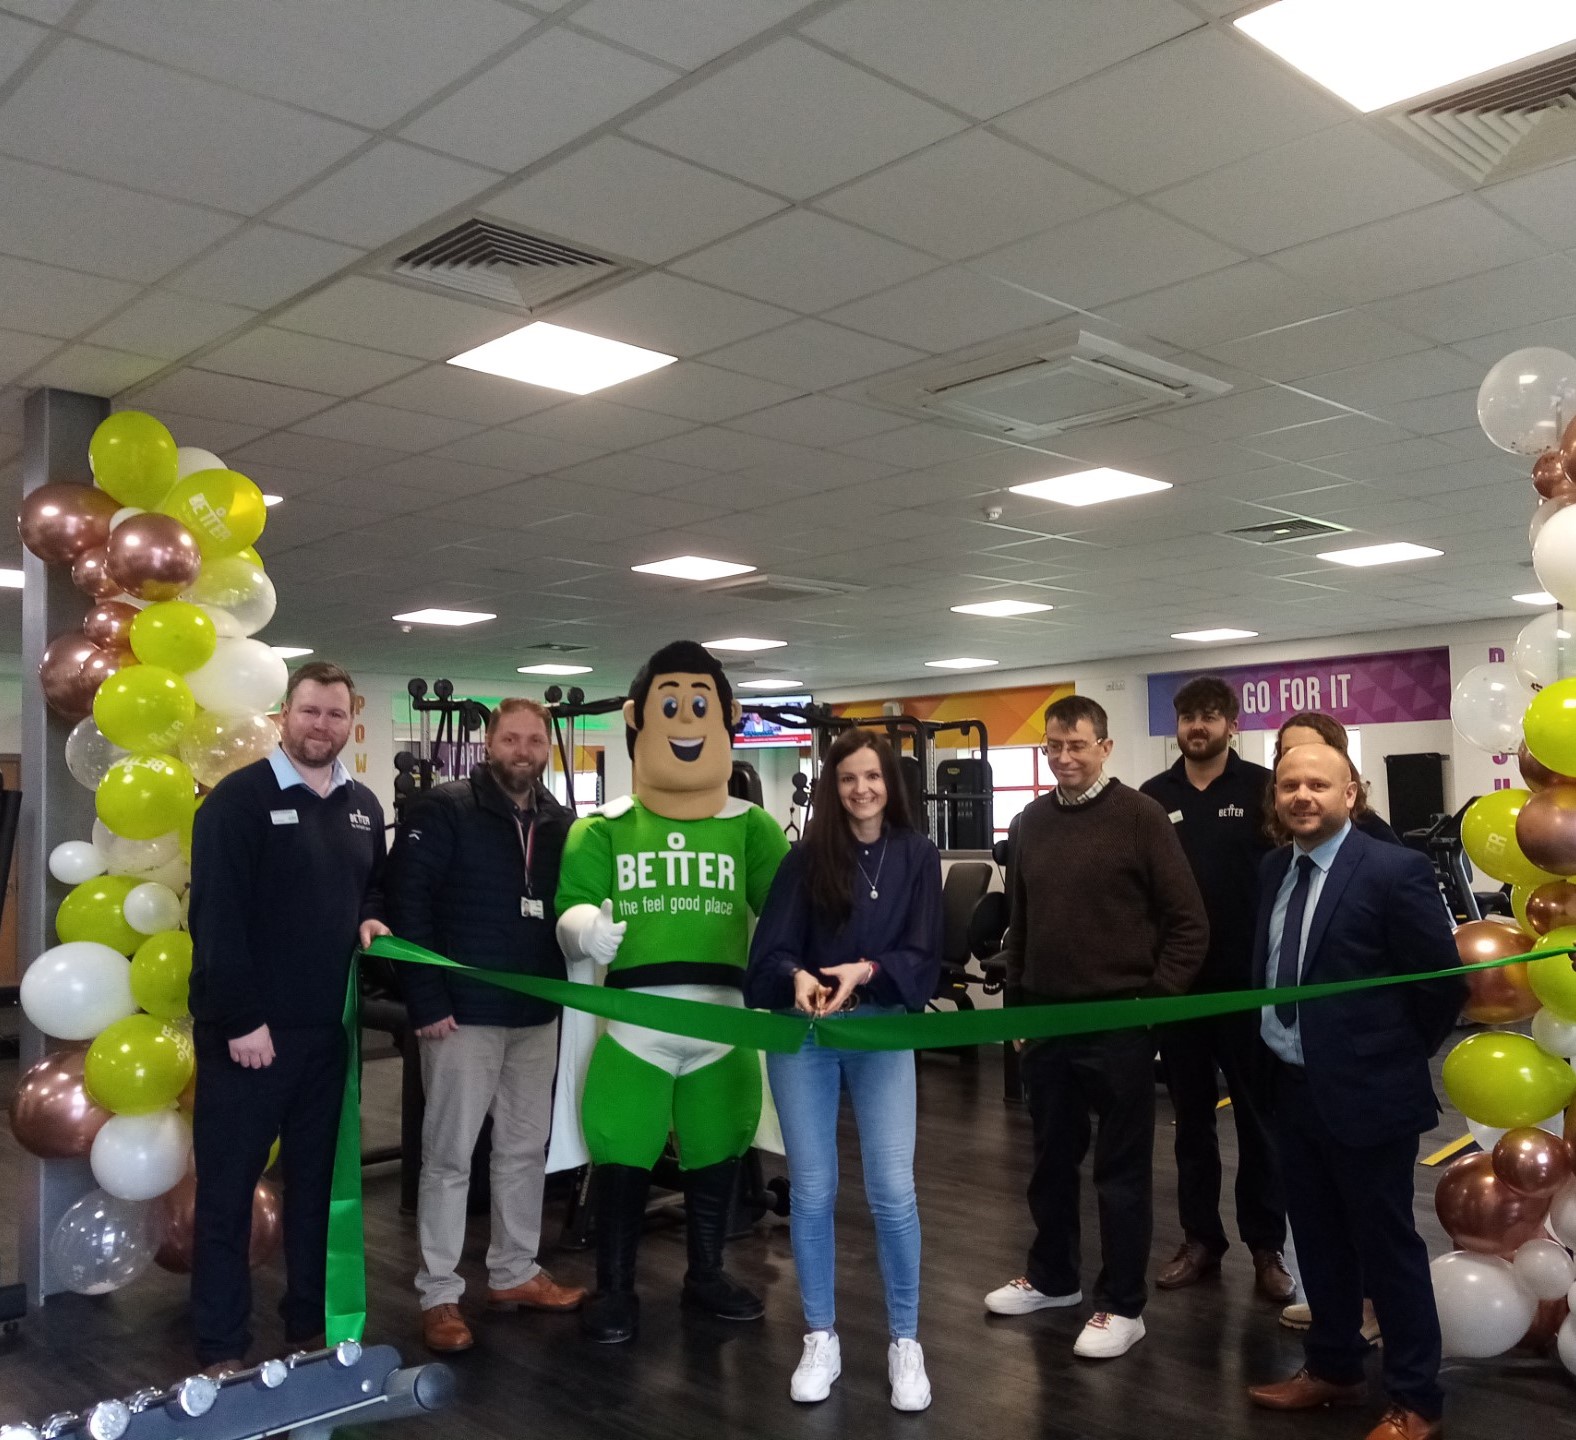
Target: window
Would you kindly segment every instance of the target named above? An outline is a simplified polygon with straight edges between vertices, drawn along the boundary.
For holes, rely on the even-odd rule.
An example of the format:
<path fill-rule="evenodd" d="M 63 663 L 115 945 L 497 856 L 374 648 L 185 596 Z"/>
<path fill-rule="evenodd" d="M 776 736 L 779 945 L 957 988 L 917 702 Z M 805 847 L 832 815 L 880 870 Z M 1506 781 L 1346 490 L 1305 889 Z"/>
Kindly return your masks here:
<path fill-rule="evenodd" d="M 1010 823 L 1031 801 L 1055 788 L 1055 780 L 1048 763 L 1038 746 L 995 747 L 989 751 L 993 791 L 993 835 L 997 840 L 1006 838 Z M 975 758 L 979 758 L 979 751 L 968 752 Z"/>

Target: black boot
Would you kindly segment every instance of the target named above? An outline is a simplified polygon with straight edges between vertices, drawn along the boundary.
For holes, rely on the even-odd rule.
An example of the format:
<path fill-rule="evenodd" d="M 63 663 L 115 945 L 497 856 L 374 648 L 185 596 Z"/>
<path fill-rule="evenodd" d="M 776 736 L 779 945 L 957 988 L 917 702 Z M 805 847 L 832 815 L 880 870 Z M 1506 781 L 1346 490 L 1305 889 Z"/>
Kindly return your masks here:
<path fill-rule="evenodd" d="M 597 1290 L 581 1310 L 582 1331 L 591 1339 L 607 1345 L 632 1341 L 637 1329 L 639 1302 L 634 1290 L 637 1251 L 642 1231 L 651 1176 L 648 1170 L 614 1164 L 598 1165 L 593 1173 L 596 1216 Z"/>
<path fill-rule="evenodd" d="M 723 1254 L 740 1161 L 733 1159 L 685 1174 L 685 1186 L 689 1267 L 683 1283 L 683 1301 L 721 1318 L 742 1321 L 760 1319 L 765 1312 L 761 1299 L 727 1275 L 723 1268 Z"/>

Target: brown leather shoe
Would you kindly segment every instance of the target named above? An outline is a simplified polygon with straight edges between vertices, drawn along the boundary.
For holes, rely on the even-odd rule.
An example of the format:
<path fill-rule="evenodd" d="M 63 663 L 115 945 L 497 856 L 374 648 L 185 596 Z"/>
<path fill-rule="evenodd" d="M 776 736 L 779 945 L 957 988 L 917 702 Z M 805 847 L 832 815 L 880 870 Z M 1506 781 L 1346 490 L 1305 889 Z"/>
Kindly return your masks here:
<path fill-rule="evenodd" d="M 1284 1306 L 1293 1301 L 1296 1291 L 1295 1282 L 1285 1265 L 1281 1251 L 1260 1250 L 1253 1252 L 1256 1290 L 1265 1298 Z"/>
<path fill-rule="evenodd" d="M 1166 1290 L 1182 1288 L 1196 1283 L 1207 1275 L 1219 1271 L 1221 1258 L 1200 1242 L 1186 1240 L 1179 1248 L 1172 1260 L 1159 1271 L 1156 1278 L 1157 1287 Z"/>
<path fill-rule="evenodd" d="M 499 1311 L 513 1311 L 522 1308 L 549 1311 L 572 1311 L 578 1309 L 588 1294 L 584 1288 L 559 1286 L 546 1271 L 540 1271 L 531 1280 L 521 1285 L 504 1290 L 488 1290 L 487 1309 Z"/>
<path fill-rule="evenodd" d="M 423 1341 L 428 1350 L 441 1354 L 456 1353 L 473 1348 L 474 1337 L 464 1319 L 459 1306 L 451 1303 L 434 1306 L 422 1312 Z"/>
<path fill-rule="evenodd" d="M 1249 1388 L 1247 1393 L 1253 1403 L 1263 1408 L 1292 1411 L 1313 1409 L 1325 1406 L 1350 1406 L 1365 1403 L 1367 1392 L 1366 1383 L 1336 1384 L 1313 1376 L 1304 1368 L 1288 1380 Z M 1382 1440 L 1395 1440 L 1395 1437 L 1382 1437 Z"/>
<path fill-rule="evenodd" d="M 1400 1406 L 1392 1405 L 1380 1422 L 1367 1436 L 1367 1440 L 1441 1440 L 1443 1433 L 1442 1421 L 1436 1420 L 1431 1421 Z"/>

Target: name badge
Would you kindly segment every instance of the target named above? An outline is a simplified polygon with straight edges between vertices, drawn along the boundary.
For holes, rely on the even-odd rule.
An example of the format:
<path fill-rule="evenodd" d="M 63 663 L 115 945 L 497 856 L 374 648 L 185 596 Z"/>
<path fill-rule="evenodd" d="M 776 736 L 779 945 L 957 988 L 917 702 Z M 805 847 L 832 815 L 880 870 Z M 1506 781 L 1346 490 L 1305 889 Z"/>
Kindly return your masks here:
<path fill-rule="evenodd" d="M 1182 811 L 1173 811 L 1168 813 L 1168 819 L 1174 824 L 1179 824 L 1183 822 L 1184 816 Z"/>
<path fill-rule="evenodd" d="M 540 899 L 522 897 L 520 902 L 521 914 L 524 918 L 537 919 L 543 919 L 545 915 L 544 902 Z"/>
<path fill-rule="evenodd" d="M 298 812 L 292 808 L 284 810 L 271 810 L 270 815 L 273 825 L 293 825 L 298 823 Z"/>

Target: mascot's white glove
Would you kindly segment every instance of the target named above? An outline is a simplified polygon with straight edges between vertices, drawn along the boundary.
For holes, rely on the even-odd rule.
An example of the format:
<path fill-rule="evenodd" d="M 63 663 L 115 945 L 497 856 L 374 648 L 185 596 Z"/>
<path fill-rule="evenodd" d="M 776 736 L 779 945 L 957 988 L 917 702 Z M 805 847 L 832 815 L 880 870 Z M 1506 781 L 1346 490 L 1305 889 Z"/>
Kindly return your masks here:
<path fill-rule="evenodd" d="M 604 900 L 599 908 L 586 903 L 572 906 L 560 917 L 557 926 L 558 940 L 566 956 L 572 960 L 589 959 L 602 966 L 609 965 L 616 956 L 627 927 L 627 921 L 613 922 L 611 900 Z"/>

